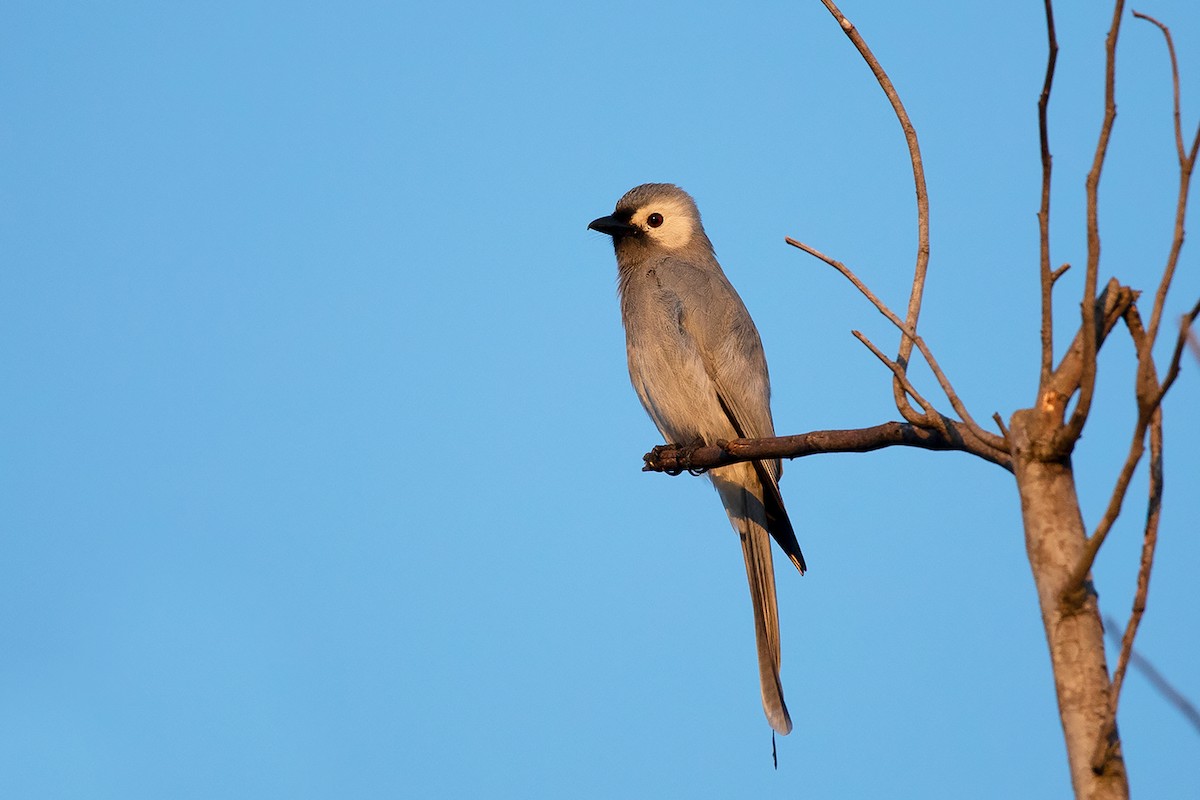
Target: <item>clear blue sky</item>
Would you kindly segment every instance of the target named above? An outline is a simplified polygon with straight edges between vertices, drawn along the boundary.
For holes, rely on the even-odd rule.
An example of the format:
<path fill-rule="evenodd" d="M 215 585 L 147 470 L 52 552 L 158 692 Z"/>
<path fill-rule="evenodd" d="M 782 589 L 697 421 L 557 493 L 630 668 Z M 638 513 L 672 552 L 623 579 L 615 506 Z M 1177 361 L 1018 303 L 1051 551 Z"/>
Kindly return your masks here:
<path fill-rule="evenodd" d="M 763 332 L 781 433 L 867 425 L 895 418 L 888 374 L 848 333 L 858 327 L 891 351 L 895 332 L 838 275 L 782 243 L 791 234 L 850 264 L 887 300 L 902 307 L 916 243 L 911 181 L 900 131 L 870 73 L 818 1 L 756 7 L 679 3 L 7 3 L 0 19 L 0 442 L 0 795 L 15 798 L 632 797 L 1063 798 L 1069 789 L 1049 670 L 1010 475 L 964 455 L 901 450 L 791 462 L 782 487 L 811 568 L 806 577 L 779 569 L 785 689 L 796 725 L 771 769 L 771 736 L 759 706 L 751 617 L 738 546 L 708 481 L 640 473 L 641 455 L 659 440 L 628 385 L 609 240 L 584 228 L 637 182 L 676 181 L 696 197 L 719 255 Z M 1041 4 L 846 2 L 845 6 L 893 77 L 921 134 L 932 199 L 933 255 L 923 331 L 979 419 L 1031 404 L 1036 377 L 1036 100 L 1045 60 Z M 1128 18 L 1119 48 L 1118 121 L 1102 189 L 1103 273 L 1151 290 L 1168 247 L 1175 189 L 1166 52 L 1157 29 Z M 1159 555 L 1139 648 L 1185 692 L 1200 700 L 1197 369 L 1191 362 L 1167 404 L 1167 490 Z M 1101 56 L 1110 9 L 1062 2 L 1060 68 L 1053 107 L 1055 261 L 1077 264 L 1058 287 L 1059 317 L 1067 328 L 1083 282 L 1082 189 L 1102 105 Z M 1134 672 L 1123 697 L 1121 722 L 1132 783 L 1139 797 L 1194 797 L 1200 737 Z M 1131 347 L 1119 334 L 1103 354 L 1100 403 L 1076 458 L 1087 521 L 1095 525 L 1133 429 Z M 1127 510 L 1096 568 L 1103 609 L 1124 621 L 1134 587 L 1146 477 L 1138 474 Z M 1157 0 L 1136 7 L 1173 25 L 1182 59 L 1186 126 L 1200 115 L 1200 15 L 1193 0 Z M 1200 251 L 1193 233 L 1169 311 L 1173 318 L 1200 295 Z"/>

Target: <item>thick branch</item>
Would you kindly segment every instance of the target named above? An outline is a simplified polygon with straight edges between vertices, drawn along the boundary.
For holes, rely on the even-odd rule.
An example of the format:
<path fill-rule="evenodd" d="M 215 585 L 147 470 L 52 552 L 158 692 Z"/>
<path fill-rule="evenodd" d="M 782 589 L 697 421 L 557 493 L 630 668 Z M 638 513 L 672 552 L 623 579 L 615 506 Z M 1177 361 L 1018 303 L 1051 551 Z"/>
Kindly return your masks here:
<path fill-rule="evenodd" d="M 644 470 L 677 474 L 684 471 L 698 471 L 745 461 L 802 457 L 826 453 L 862 453 L 893 446 L 907 446 L 940 451 L 959 451 L 971 453 L 1012 471 L 1012 464 L 1006 455 L 981 448 L 968 436 L 964 435 L 960 423 L 946 419 L 948 435 L 896 421 L 861 429 L 817 431 L 803 434 L 759 439 L 738 439 L 695 447 L 671 444 L 659 446 L 644 456 Z"/>
<path fill-rule="evenodd" d="M 1050 377 L 1039 398 L 1039 407 L 1045 412 L 1054 414 L 1061 420 L 1068 402 L 1074 393 L 1079 390 L 1087 361 L 1085 354 L 1085 337 L 1081 329 L 1076 335 L 1071 345 Z M 1137 297 L 1137 293 L 1128 287 L 1121 286 L 1113 278 L 1095 300 L 1095 307 L 1091 315 L 1095 322 L 1094 346 L 1098 349 L 1106 337 Z M 1066 436 L 1064 430 L 1060 428 L 1052 443 L 1059 458 L 1070 453 L 1075 440 Z"/>
<path fill-rule="evenodd" d="M 1097 734 L 1109 723 L 1110 686 L 1095 592 L 1087 583 L 1078 603 L 1068 606 L 1062 602 L 1063 591 L 1082 555 L 1087 541 L 1069 457 L 1057 456 L 1050 442 L 1062 425 L 1061 415 L 1037 406 L 1015 412 L 1009 424 L 1016 480 L 1020 498 L 1027 550 L 1037 591 L 1053 669 L 1056 693 L 1075 795 L 1090 800 L 1128 797 L 1128 786 L 1116 730 L 1104 744 L 1113 743 L 1097 773 L 1091 761 Z"/>

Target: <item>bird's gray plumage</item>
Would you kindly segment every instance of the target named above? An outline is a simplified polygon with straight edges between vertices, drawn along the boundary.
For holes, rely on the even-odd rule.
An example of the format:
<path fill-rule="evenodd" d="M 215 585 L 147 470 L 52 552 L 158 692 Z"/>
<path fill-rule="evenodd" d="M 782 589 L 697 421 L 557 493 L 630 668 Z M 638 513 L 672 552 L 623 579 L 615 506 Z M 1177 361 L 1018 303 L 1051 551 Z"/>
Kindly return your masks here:
<path fill-rule="evenodd" d="M 669 444 L 774 436 L 768 371 L 758 332 L 742 301 L 722 271 L 702 224 L 696 204 L 686 192 L 672 184 L 643 184 L 620 198 L 612 215 L 594 220 L 589 227 L 612 236 L 618 265 L 618 283 L 631 380 L 641 402 Z M 779 677 L 780 645 L 770 534 L 803 575 L 805 563 L 777 486 L 783 467 L 778 459 L 713 468 L 709 473 L 741 542 L 754 613 L 763 706 L 770 724 L 778 733 L 787 734 L 792 728 Z"/>

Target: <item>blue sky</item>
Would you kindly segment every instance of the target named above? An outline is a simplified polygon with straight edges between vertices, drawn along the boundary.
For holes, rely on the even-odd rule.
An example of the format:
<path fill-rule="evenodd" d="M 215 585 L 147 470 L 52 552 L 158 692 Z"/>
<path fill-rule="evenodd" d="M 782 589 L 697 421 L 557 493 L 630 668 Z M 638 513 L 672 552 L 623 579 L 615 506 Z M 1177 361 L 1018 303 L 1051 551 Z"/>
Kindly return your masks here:
<path fill-rule="evenodd" d="M 792 461 L 782 487 L 811 569 L 804 578 L 779 569 L 785 689 L 797 730 L 779 741 L 779 771 L 759 704 L 751 619 L 738 547 L 708 481 L 641 474 L 640 455 L 659 440 L 628 385 L 609 240 L 584 226 L 641 181 L 675 181 L 695 195 L 723 265 L 757 320 L 771 366 L 779 432 L 869 425 L 895 418 L 888 373 L 848 333 L 856 327 L 892 350 L 895 332 L 836 273 L 782 243 L 790 234 L 846 262 L 897 308 L 903 305 L 916 243 L 911 183 L 902 136 L 873 78 L 816 0 L 746 7 L 683 4 L 7 3 L 0 28 L 0 319 L 3 554 L 0 558 L 0 794 L 33 798 L 386 797 L 1063 797 L 1069 789 L 1047 658 L 1010 475 L 964 455 L 898 450 Z M 922 141 L 932 201 L 932 262 L 922 330 L 977 419 L 1031 403 L 1037 374 L 1036 101 L 1045 62 L 1041 4 L 846 2 L 845 6 L 900 89 Z M 1127 17 L 1119 52 L 1118 119 L 1102 187 L 1103 273 L 1152 291 L 1169 243 L 1175 188 L 1167 58 L 1157 30 Z M 1190 362 L 1166 405 L 1167 489 L 1159 554 L 1139 648 L 1191 698 L 1200 698 L 1195 573 L 1200 566 L 1196 365 Z M 1077 264 L 1056 289 L 1063 346 L 1083 282 L 1083 184 L 1101 114 L 1103 37 L 1111 11 L 1063 2 L 1052 138 L 1056 172 L 1053 260 Z M 1133 790 L 1146 797 L 1191 797 L 1200 738 L 1135 672 L 1123 695 L 1121 722 Z M 1076 457 L 1086 521 L 1095 525 L 1127 447 L 1133 422 L 1131 348 L 1119 334 L 1103 351 L 1100 401 Z M 1133 591 L 1146 477 L 1137 476 L 1126 512 L 1096 564 L 1102 609 L 1124 621 Z M 1186 128 L 1200 112 L 1200 16 L 1191 0 L 1136 6 L 1172 25 L 1180 51 Z M 1200 261 L 1191 242 L 1168 311 L 1174 317 L 1200 296 Z"/>

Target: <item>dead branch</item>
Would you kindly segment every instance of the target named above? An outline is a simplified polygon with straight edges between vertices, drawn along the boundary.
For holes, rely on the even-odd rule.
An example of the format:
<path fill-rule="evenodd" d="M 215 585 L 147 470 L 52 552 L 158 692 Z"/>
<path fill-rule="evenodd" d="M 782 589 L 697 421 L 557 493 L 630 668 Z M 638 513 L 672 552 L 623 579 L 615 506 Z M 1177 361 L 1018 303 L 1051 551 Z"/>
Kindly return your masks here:
<path fill-rule="evenodd" d="M 1200 299 L 1189 312 L 1182 316 L 1180 322 L 1180 328 L 1169 366 L 1160 391 L 1158 402 L 1161 402 L 1162 398 L 1174 383 L 1180 372 L 1182 353 L 1186 343 L 1190 343 L 1193 347 L 1197 347 L 1194 325 L 1196 320 L 1200 315 Z M 1197 348 L 1197 357 L 1200 358 L 1200 348 Z"/>
<path fill-rule="evenodd" d="M 922 407 L 921 419 L 929 419 L 933 410 L 932 406 L 916 389 L 911 383 L 903 366 L 897 362 L 890 359 L 863 334 L 856 329 L 850 332 L 879 359 L 883 364 L 889 368 L 911 398 Z M 929 427 L 938 427 L 935 420 Z"/>
<path fill-rule="evenodd" d="M 1092 166 L 1086 179 L 1087 211 L 1087 262 L 1082 304 L 1083 362 L 1080 385 L 1080 396 L 1069 421 L 1056 439 L 1068 448 L 1078 440 L 1090 411 L 1095 386 L 1098 342 L 1096 337 L 1095 310 L 1092 300 L 1096 292 L 1100 253 L 1100 241 L 1098 221 L 1098 187 L 1116 114 L 1115 95 L 1115 72 L 1116 46 L 1123 12 L 1124 0 L 1116 0 L 1113 17 L 1106 41 L 1105 94 L 1104 116 Z"/>
<path fill-rule="evenodd" d="M 1124 679 L 1132 652 L 1134 639 L 1145 611 L 1150 577 L 1156 546 L 1163 488 L 1162 449 L 1162 416 L 1160 407 L 1155 409 L 1150 423 L 1150 481 L 1148 507 L 1143 537 L 1143 543 L 1135 594 L 1130 617 L 1121 640 L 1121 646 L 1111 685 L 1109 716 L 1106 724 L 1100 731 L 1092 759 L 1093 769 L 1098 769 L 1107 757 L 1108 742 L 1112 740 L 1115 729 L 1119 702 Z"/>
<path fill-rule="evenodd" d="M 1089 538 L 1082 558 L 1063 589 L 1063 603 L 1073 602 L 1091 569 L 1098 552 L 1119 515 L 1133 474 L 1144 452 L 1147 429 L 1158 413 L 1162 397 L 1149 345 L 1136 305 L 1132 304 L 1125 310 L 1124 319 L 1139 356 L 1138 382 L 1135 390 L 1139 411 L 1130 447 L 1105 511 L 1094 532 Z"/>
<path fill-rule="evenodd" d="M 1158 27 L 1163 34 L 1168 51 L 1171 69 L 1173 94 L 1173 119 L 1180 173 L 1180 183 L 1177 201 L 1174 232 L 1166 266 L 1157 291 L 1149 328 L 1149 339 L 1151 344 L 1156 341 L 1167 294 L 1174 275 L 1184 238 L 1184 228 L 1190 183 L 1200 145 L 1200 126 L 1199 124 L 1189 152 L 1185 150 L 1181 122 L 1180 85 L 1175 47 L 1169 29 L 1155 18 L 1134 11 L 1133 16 L 1147 21 Z"/>
<path fill-rule="evenodd" d="M 1047 63 L 1043 87 L 1038 103 L 1038 116 L 1042 177 L 1041 200 L 1038 216 L 1040 247 L 1041 323 L 1041 368 L 1039 387 L 1044 389 L 1052 368 L 1053 346 L 1052 286 L 1067 268 L 1067 264 L 1053 273 L 1050 267 L 1049 226 L 1052 159 L 1049 148 L 1047 112 L 1054 76 L 1058 51 L 1051 0 L 1045 0 L 1044 5 L 1047 25 L 1048 51 Z"/>
<path fill-rule="evenodd" d="M 1160 386 L 1156 375 L 1152 351 L 1156 341 L 1166 297 L 1175 272 L 1185 233 L 1184 227 L 1190 183 L 1200 142 L 1200 127 L 1190 152 L 1185 152 L 1182 134 L 1177 61 L 1172 37 L 1168 28 L 1152 17 L 1133 11 L 1135 17 L 1149 21 L 1162 31 L 1170 56 L 1173 94 L 1173 115 L 1180 179 L 1173 236 L 1168 256 L 1156 294 L 1149 328 L 1144 330 L 1135 304 L 1131 304 L 1124 315 L 1137 352 L 1138 372 L 1136 391 L 1139 412 L 1133 441 L 1104 514 L 1089 541 L 1084 556 L 1064 590 L 1064 598 L 1076 596 L 1121 509 L 1132 475 L 1143 453 L 1146 433 L 1157 418 L 1161 427 L 1160 404 L 1177 376 L 1183 348 L 1189 335 L 1190 326 L 1200 311 L 1200 303 L 1183 319 L 1166 377 Z M 1092 205 L 1094 200 L 1089 175 L 1089 248 Z M 1151 503 L 1157 502 L 1152 485 Z"/>
<path fill-rule="evenodd" d="M 1089 539 L 1082 558 L 1063 590 L 1064 603 L 1075 596 L 1089 573 L 1096 557 L 1120 512 L 1131 478 L 1143 452 L 1146 432 L 1150 429 L 1153 460 L 1155 426 L 1161 428 L 1161 402 L 1179 374 L 1182 352 L 1191 332 L 1191 326 L 1200 314 L 1200 300 L 1190 311 L 1182 317 L 1179 331 L 1166 377 L 1160 386 L 1157 379 L 1148 341 L 1149 335 L 1143 328 L 1135 305 L 1128 306 L 1125 318 L 1139 354 L 1144 353 L 1145 357 L 1139 359 L 1139 376 L 1136 392 L 1139 409 L 1139 414 L 1130 448 L 1103 516 Z M 1159 483 L 1154 483 L 1152 478 L 1150 502 L 1156 508 L 1161 499 L 1154 494 L 1156 490 L 1161 495 L 1161 463 L 1159 463 Z"/>
<path fill-rule="evenodd" d="M 929 239 L 929 209 L 927 189 L 917 134 L 892 82 L 858 31 L 832 0 L 821 0 L 828 11 L 832 14 L 871 70 L 888 99 L 903 131 L 910 155 L 916 194 L 918 218 L 918 245 L 914 275 L 906 316 L 907 329 L 916 330 L 921 306 L 930 250 Z M 900 413 L 909 421 L 918 416 L 909 406 L 901 381 L 897 378 L 893 383 L 894 400 Z M 896 361 L 906 370 L 914 342 L 902 336 Z"/>
<path fill-rule="evenodd" d="M 1081 328 L 1076 334 L 1070 346 L 1051 375 L 1039 398 L 1039 408 L 1048 413 L 1054 413 L 1061 418 L 1070 399 L 1080 387 L 1085 363 L 1084 344 L 1085 337 Z M 1094 343 L 1098 349 L 1112 329 L 1123 316 L 1128 306 L 1136 300 L 1138 293 L 1126 286 L 1122 286 L 1114 279 L 1110 279 L 1104 290 L 1095 300 L 1092 315 L 1095 326 Z M 1068 441 L 1056 437 L 1053 446 L 1058 457 L 1065 457 L 1073 446 L 1073 440 Z"/>
<path fill-rule="evenodd" d="M 1156 690 L 1187 719 L 1190 724 L 1200 733 L 1200 712 L 1190 700 L 1175 688 L 1159 671 L 1150 660 L 1131 647 L 1129 660 L 1147 679 Z M 1105 628 L 1111 638 L 1119 642 L 1123 641 L 1123 637 L 1118 639 L 1116 631 L 1119 626 L 1113 617 L 1107 615 L 1104 620 Z"/>
<path fill-rule="evenodd" d="M 885 317 L 914 343 L 930 367 L 955 412 L 959 414 L 966 431 L 987 448 L 1008 452 L 1003 438 L 985 430 L 974 421 L 922 337 L 902 320 L 881 300 L 843 263 L 831 258 L 811 247 L 790 237 L 785 237 L 786 242 L 832 266 L 851 282 L 875 307 Z M 944 415 L 935 415 L 931 409 L 922 415 L 913 410 L 911 418 L 901 406 L 899 410 L 911 424 L 938 429 L 941 424 L 938 419 L 945 419 Z M 897 384 L 904 392 L 904 384 L 897 379 Z"/>
<path fill-rule="evenodd" d="M 947 434 L 896 421 L 859 429 L 817 431 L 796 435 L 755 439 L 735 439 L 696 447 L 685 445 L 660 445 L 645 455 L 643 470 L 678 474 L 684 471 L 699 471 L 741 462 L 781 458 L 795 458 L 828 453 L 862 453 L 893 446 L 907 446 L 936 451 L 960 451 L 970 453 L 1012 471 L 1012 461 L 1006 454 L 980 448 L 962 429 L 961 423 L 946 419 Z"/>

